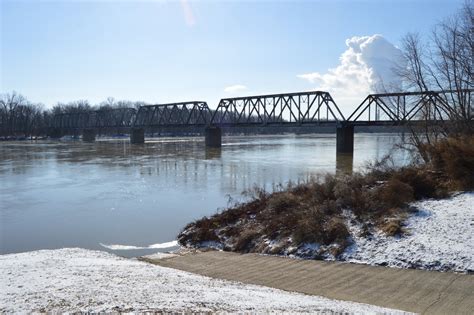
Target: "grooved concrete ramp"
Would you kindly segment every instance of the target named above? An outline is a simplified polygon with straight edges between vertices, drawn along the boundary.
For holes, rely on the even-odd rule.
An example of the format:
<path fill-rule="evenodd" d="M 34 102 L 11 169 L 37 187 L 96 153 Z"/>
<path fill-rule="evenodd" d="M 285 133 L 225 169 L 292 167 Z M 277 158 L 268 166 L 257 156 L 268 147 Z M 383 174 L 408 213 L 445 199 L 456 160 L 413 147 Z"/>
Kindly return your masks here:
<path fill-rule="evenodd" d="M 344 263 L 294 259 L 253 254 L 239 254 L 227 252 L 208 251 L 167 258 L 147 261 L 163 266 L 182 270 L 215 278 L 237 281 L 330 298 L 365 303 L 419 313 L 440 314 L 474 314 L 474 275 L 382 267 Z"/>

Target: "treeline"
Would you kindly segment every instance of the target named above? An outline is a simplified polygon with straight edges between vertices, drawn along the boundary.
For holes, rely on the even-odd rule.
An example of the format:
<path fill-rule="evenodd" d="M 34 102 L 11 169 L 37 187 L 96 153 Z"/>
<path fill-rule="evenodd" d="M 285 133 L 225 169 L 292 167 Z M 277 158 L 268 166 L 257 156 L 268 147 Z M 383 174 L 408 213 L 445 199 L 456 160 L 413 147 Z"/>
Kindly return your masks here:
<path fill-rule="evenodd" d="M 48 135 L 49 129 L 53 117 L 58 114 L 73 113 L 83 113 L 98 110 L 102 110 L 118 108 L 137 108 L 145 103 L 142 102 L 122 101 L 117 101 L 113 98 L 109 98 L 105 101 L 94 105 L 85 100 L 76 101 L 65 103 L 59 103 L 48 110 L 43 104 L 30 102 L 27 98 L 16 92 L 0 94 L 0 137 L 4 139 L 12 138 L 33 137 L 43 137 Z"/>

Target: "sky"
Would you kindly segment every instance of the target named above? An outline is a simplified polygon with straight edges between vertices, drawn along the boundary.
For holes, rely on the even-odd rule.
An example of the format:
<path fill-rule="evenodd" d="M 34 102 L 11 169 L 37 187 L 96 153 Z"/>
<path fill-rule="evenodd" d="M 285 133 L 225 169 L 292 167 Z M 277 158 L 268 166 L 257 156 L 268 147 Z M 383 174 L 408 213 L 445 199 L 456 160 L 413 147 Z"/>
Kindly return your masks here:
<path fill-rule="evenodd" d="M 463 0 L 432 0 L 298 1 L 173 1 L 159 0 L 155 1 L 69 0 L 58 1 L 28 0 L 0 0 L 1 20 L 0 93 L 19 92 L 33 102 L 40 102 L 50 107 L 59 102 L 82 100 L 98 103 L 112 97 L 118 100 L 144 101 L 148 103 L 162 103 L 193 100 L 207 101 L 211 108 L 215 108 L 220 98 L 250 95 L 316 90 L 329 91 L 336 102 L 355 108 L 365 95 L 381 84 L 395 87 L 401 84 L 390 73 L 391 65 L 399 61 L 401 40 L 406 33 L 415 31 L 427 37 L 435 24 L 462 7 Z"/>

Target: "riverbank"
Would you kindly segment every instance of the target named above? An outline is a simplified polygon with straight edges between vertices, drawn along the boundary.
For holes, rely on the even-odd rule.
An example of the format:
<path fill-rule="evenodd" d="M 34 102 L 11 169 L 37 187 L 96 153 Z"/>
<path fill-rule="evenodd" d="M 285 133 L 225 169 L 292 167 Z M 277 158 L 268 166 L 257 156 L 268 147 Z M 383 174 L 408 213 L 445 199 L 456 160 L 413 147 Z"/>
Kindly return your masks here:
<path fill-rule="evenodd" d="M 418 209 L 409 213 L 405 219 L 403 226 L 405 233 L 401 235 L 388 235 L 382 231 L 375 232 L 370 235 L 365 234 L 363 225 L 352 213 L 347 211 L 344 213 L 351 243 L 337 256 L 329 254 L 321 255 L 321 249 L 325 250 L 333 245 L 326 246 L 315 243 L 303 243 L 298 246 L 292 245 L 291 238 L 265 241 L 266 248 L 264 254 L 332 261 L 336 260 L 371 265 L 444 271 L 452 271 L 464 273 L 474 273 L 474 267 L 474 205 L 474 192 L 457 193 L 450 198 L 440 200 L 430 199 L 411 203 L 411 207 Z M 224 245 L 216 241 L 200 243 L 198 247 L 203 248 L 209 247 L 222 250 Z M 230 243 L 232 239 L 224 240 Z M 257 247 L 254 252 L 259 252 Z"/>
<path fill-rule="evenodd" d="M 256 253 L 322 260 L 334 260 L 432 270 L 468 272 L 473 272 L 474 252 L 470 245 L 474 242 L 473 228 L 474 220 L 474 185 L 474 137 L 444 139 L 420 149 L 420 154 L 424 154 L 430 162 L 409 165 L 400 168 L 392 167 L 383 161 L 368 168 L 367 172 L 348 175 L 328 175 L 299 184 L 290 184 L 270 193 L 262 189 L 255 189 L 249 193 L 250 201 L 235 204 L 217 214 L 197 220 L 187 225 L 177 238 L 182 246 L 194 248 L 209 248 L 244 253 Z M 456 194 L 460 191 L 467 191 L 462 194 Z"/>
<path fill-rule="evenodd" d="M 271 288 L 237 282 L 214 279 L 178 270 L 167 268 L 136 260 L 122 258 L 108 253 L 75 248 L 55 250 L 44 250 L 0 256 L 0 313 L 37 312 L 166 312 L 252 312 L 265 313 L 269 312 L 314 313 L 388 313 L 401 314 L 401 311 L 364 304 L 293 293 Z"/>

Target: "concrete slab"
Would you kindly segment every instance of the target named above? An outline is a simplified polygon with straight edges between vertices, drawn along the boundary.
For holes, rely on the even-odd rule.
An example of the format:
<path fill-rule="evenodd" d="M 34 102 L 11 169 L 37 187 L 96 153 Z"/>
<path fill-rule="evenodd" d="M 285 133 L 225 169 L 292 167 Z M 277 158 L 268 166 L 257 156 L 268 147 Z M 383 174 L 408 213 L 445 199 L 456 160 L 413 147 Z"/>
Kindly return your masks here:
<path fill-rule="evenodd" d="M 294 259 L 282 257 L 268 256 L 253 254 L 239 254 L 227 252 L 209 251 L 207 252 L 192 252 L 185 255 L 161 259 L 146 259 L 151 262 L 163 266 L 182 270 L 215 278 L 237 281 L 330 298 L 365 303 L 419 313 L 436 314 L 474 314 L 474 275 L 443 272 L 393 268 L 344 263 Z"/>

